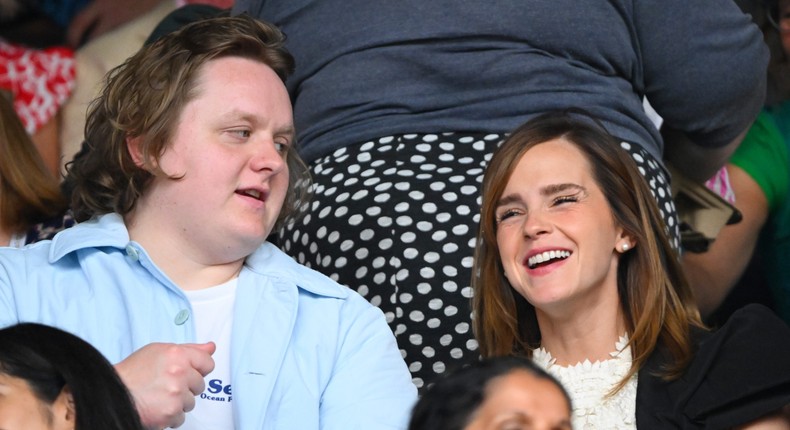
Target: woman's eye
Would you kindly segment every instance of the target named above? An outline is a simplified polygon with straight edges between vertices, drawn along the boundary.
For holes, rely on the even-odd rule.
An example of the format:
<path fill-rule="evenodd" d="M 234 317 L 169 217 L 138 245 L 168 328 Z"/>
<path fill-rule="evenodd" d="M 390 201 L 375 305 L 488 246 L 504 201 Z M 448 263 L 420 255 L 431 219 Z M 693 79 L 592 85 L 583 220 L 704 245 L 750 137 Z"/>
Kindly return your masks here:
<path fill-rule="evenodd" d="M 561 204 L 577 202 L 578 198 L 575 196 L 561 196 L 554 199 L 554 205 L 561 205 Z"/>
<path fill-rule="evenodd" d="M 506 220 L 515 216 L 519 213 L 517 210 L 513 209 L 508 209 L 499 214 L 496 218 L 496 223 L 498 224 Z"/>

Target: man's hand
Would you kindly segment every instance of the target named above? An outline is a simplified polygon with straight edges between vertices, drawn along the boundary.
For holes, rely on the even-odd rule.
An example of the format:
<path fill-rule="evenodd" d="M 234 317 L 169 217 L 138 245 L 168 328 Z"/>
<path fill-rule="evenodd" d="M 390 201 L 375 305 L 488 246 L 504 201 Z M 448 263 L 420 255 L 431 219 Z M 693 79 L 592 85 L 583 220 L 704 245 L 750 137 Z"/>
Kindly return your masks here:
<path fill-rule="evenodd" d="M 202 344 L 186 344 L 152 343 L 136 351 L 114 367 L 131 393 L 143 424 L 148 428 L 179 427 L 185 420 L 185 413 L 193 409 L 195 405 L 195 396 L 203 392 L 205 386 L 204 377 L 214 369 L 214 362 L 211 356 L 217 347 L 213 342 Z"/>

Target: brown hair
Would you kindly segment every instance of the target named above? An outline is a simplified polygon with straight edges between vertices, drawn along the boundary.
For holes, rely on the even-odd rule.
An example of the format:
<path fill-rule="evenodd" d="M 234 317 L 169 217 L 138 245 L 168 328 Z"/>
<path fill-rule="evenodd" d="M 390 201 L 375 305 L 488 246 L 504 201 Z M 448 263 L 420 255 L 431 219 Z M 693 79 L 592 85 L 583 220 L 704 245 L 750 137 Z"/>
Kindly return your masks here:
<path fill-rule="evenodd" d="M 531 356 L 533 349 L 539 347 L 541 339 L 534 307 L 512 288 L 505 278 L 497 245 L 495 213 L 497 204 L 517 163 L 530 148 L 550 140 L 561 138 L 575 145 L 584 155 L 592 167 L 593 177 L 604 194 L 613 214 L 615 222 L 639 245 L 620 256 L 617 278 L 619 296 L 633 357 L 631 370 L 615 389 L 619 389 L 630 377 L 642 367 L 657 346 L 666 347 L 672 360 L 661 372 L 668 379 L 679 377 L 693 354 L 688 330 L 691 325 L 702 326 L 690 289 L 665 232 L 665 225 L 654 198 L 632 159 L 605 130 L 573 114 L 580 111 L 575 110 L 541 115 L 518 128 L 495 153 L 487 169 L 483 184 L 481 214 L 473 272 L 473 289 L 474 328 L 483 356 L 487 357 L 517 353 Z"/>
<path fill-rule="evenodd" d="M 284 47 L 284 36 L 276 27 L 244 15 L 232 17 L 215 17 L 191 23 L 143 48 L 123 64 L 109 72 L 102 94 L 91 104 L 85 131 L 86 139 L 89 149 L 75 159 L 68 169 L 74 184 L 72 203 L 76 220 L 82 221 L 96 215 L 113 212 L 124 215 L 130 212 L 154 175 L 167 176 L 158 166 L 158 161 L 168 146 L 180 115 L 186 104 L 196 97 L 196 82 L 203 67 L 209 61 L 224 57 L 241 57 L 257 61 L 271 67 L 284 82 L 294 67 L 294 60 Z M 286 199 L 278 219 L 278 224 L 296 210 L 307 198 L 310 181 L 306 166 L 291 145 L 286 158 L 290 177 Z M 127 137 L 141 137 L 140 147 L 144 163 L 152 172 L 137 165 L 126 148 Z"/>
<path fill-rule="evenodd" d="M 61 193 L 57 179 L 50 173 L 16 113 L 9 98 L 0 95 L 0 159 L 0 225 L 8 231 L 23 232 L 35 224 L 56 216 L 66 210 L 67 202 Z"/>

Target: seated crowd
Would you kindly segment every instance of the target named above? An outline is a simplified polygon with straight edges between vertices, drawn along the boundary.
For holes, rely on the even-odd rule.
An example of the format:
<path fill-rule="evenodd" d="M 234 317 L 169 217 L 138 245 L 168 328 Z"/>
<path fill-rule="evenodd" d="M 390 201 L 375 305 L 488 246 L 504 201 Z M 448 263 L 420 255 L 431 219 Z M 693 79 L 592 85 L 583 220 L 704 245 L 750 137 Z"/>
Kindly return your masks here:
<path fill-rule="evenodd" d="M 407 38 L 405 27 L 372 36 L 368 45 L 337 51 L 347 35 L 329 36 L 323 26 L 347 25 L 346 17 L 335 21 L 322 2 L 144 0 L 115 17 L 107 0 L 73 1 L 67 13 L 43 0 L 14 8 L 19 41 L 0 31 L 0 54 L 7 54 L 0 81 L 0 146 L 5 156 L 0 161 L 0 429 L 455 429 L 790 429 L 790 337 L 786 256 L 789 156 L 787 101 L 762 105 L 768 59 L 762 35 L 778 33 L 790 54 L 790 0 L 761 3 L 770 26 L 761 29 L 731 0 L 721 0 L 702 26 L 687 33 L 727 27 L 726 35 L 699 46 L 711 58 L 749 64 L 729 86 L 730 69 L 709 78 L 712 112 L 673 110 L 683 85 L 658 83 L 678 77 L 649 55 L 666 54 L 660 29 L 633 17 L 659 10 L 643 4 L 628 12 L 643 50 L 623 104 L 535 78 L 527 88 L 545 88 L 547 104 L 479 123 L 448 106 L 474 100 L 440 93 L 448 78 L 443 67 L 464 68 L 451 56 L 486 51 L 455 25 Z M 692 182 L 706 183 L 742 214 L 742 221 L 722 228 L 706 249 L 683 249 L 686 208 L 674 203 L 669 165 Z M 556 76 L 624 57 L 601 47 L 603 62 L 579 52 L 545 28 L 546 44 L 530 52 L 551 75 L 552 48 L 568 49 Z M 722 305 L 738 281 L 748 289 L 747 265 L 759 263 L 770 280 L 768 307 L 744 299 L 725 314 Z M 437 95 L 382 91 L 381 101 L 348 71 L 362 63 L 403 91 L 403 72 Z M 381 28 L 378 11 L 400 18 L 402 11 L 377 2 L 359 6 L 357 42 Z M 60 47 L 30 45 L 51 22 L 60 22 Z M 436 71 L 388 70 L 386 65 L 405 65 L 411 54 L 416 70 L 435 60 Z M 490 42 L 507 52 L 509 24 L 507 19 Z M 586 10 L 609 24 L 615 1 Z M 84 66 L 121 42 L 129 43 L 100 65 Z M 646 98 L 664 118 L 659 130 L 647 116 Z M 45 116 L 23 116 L 40 99 L 49 101 Z M 674 3 L 676 12 L 699 18 L 699 6 Z M 508 98 L 492 82 L 509 74 L 492 69 L 491 97 Z M 469 29 L 488 28 L 484 17 L 468 12 Z M 28 59 L 55 55 L 59 70 Z M 534 8 L 542 19 L 557 13 L 556 5 Z M 674 59 L 693 54 L 695 46 L 682 46 Z M 27 97 L 32 88 L 43 88 L 47 96 Z M 66 81 L 45 85 L 48 72 Z M 617 116 L 639 108 L 638 120 Z"/>

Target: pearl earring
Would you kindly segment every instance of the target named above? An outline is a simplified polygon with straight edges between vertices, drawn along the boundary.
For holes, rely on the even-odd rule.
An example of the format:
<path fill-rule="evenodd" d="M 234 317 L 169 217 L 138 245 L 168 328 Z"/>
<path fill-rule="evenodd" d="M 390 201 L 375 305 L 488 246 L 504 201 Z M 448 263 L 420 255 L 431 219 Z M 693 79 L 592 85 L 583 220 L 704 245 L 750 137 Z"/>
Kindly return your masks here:
<path fill-rule="evenodd" d="M 629 249 L 629 245 L 626 243 L 622 245 L 622 251 L 624 252 L 628 250 Z"/>

